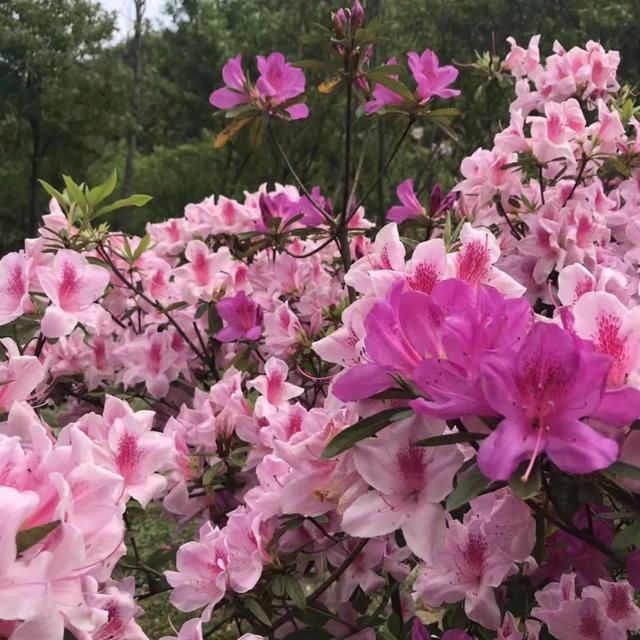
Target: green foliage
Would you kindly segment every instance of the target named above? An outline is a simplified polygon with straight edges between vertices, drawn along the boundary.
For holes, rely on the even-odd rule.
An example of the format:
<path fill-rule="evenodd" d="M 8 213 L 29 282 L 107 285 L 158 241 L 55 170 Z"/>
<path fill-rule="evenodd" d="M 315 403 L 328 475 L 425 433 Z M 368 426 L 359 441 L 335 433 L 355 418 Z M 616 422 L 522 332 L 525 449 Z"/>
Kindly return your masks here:
<path fill-rule="evenodd" d="M 371 437 L 393 422 L 407 418 L 414 414 L 411 410 L 404 408 L 391 408 L 362 419 L 342 431 L 329 442 L 322 453 L 322 458 L 332 458 L 349 449 L 355 444 L 363 439 Z"/>
<path fill-rule="evenodd" d="M 25 235 L 32 234 L 47 203 L 34 178 L 42 178 L 60 191 L 65 186 L 55 180 L 63 173 L 89 183 L 103 182 L 115 167 L 124 175 L 127 134 L 133 130 L 136 135 L 135 169 L 132 190 L 152 193 L 156 198 L 137 215 L 112 214 L 109 224 L 140 234 L 146 221 L 178 215 L 185 205 L 217 192 L 240 197 L 244 189 L 256 189 L 262 182 L 291 181 L 291 177 L 267 144 L 260 146 L 265 133 L 260 119 L 253 119 L 223 149 L 213 150 L 213 139 L 230 123 L 207 103 L 210 92 L 221 84 L 220 69 L 227 59 L 239 52 L 255 81 L 254 56 L 278 49 L 306 71 L 311 122 L 277 123 L 277 134 L 305 185 L 317 184 L 332 196 L 341 137 L 326 132 L 343 130 L 338 96 L 343 93 L 341 70 L 327 43 L 328 15 L 342 3 L 326 0 L 307 3 L 296 0 L 169 0 L 165 28 L 143 28 L 139 108 L 134 122 L 129 109 L 133 85 L 130 42 L 113 34 L 114 20 L 93 0 L 0 0 L 0 219 L 4 251 L 17 246 Z M 633 0 L 594 4 L 584 0 L 553 1 L 483 0 L 480 11 L 477 0 L 431 0 L 427 3 L 408 0 L 367 0 L 368 26 L 357 34 L 361 46 L 377 41 L 369 79 L 400 91 L 410 105 L 402 74 L 397 82 L 388 77 L 399 69 L 384 64 L 394 54 L 402 63 L 405 51 L 435 50 L 444 64 L 452 60 L 460 65 L 462 96 L 442 109 L 435 102 L 424 121 L 415 123 L 397 159 L 365 205 L 372 219 L 382 219 L 398 182 L 412 176 L 420 192 L 440 181 L 448 188 L 455 182 L 460 159 L 481 145 L 487 145 L 496 131 L 496 114 L 506 114 L 513 81 L 500 71 L 499 59 L 509 50 L 505 38 L 511 34 L 523 45 L 534 33 L 542 33 L 542 50 L 549 53 L 555 37 L 568 47 L 594 39 L 622 52 L 621 77 L 632 84 L 638 81 L 640 45 L 630 28 L 636 8 Z M 405 117 L 391 109 L 382 119 L 357 118 L 354 126 L 355 154 L 363 154 L 361 191 L 365 190 L 405 126 Z M 634 114 L 634 92 L 629 88 L 618 106 L 625 121 Z"/>

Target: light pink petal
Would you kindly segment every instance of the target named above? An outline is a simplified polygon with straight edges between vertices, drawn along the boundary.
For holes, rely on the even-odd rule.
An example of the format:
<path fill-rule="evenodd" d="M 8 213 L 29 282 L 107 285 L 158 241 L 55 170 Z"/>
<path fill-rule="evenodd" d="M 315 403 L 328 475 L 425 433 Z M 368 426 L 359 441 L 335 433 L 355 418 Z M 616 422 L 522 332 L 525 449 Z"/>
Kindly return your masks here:
<path fill-rule="evenodd" d="M 59 338 L 70 334 L 73 330 L 78 322 L 77 317 L 73 314 L 65 311 L 58 306 L 50 305 L 46 310 L 41 323 L 41 331 L 46 338 Z"/>
<path fill-rule="evenodd" d="M 10 487 L 0 486 L 0 511 L 3 515 L 0 521 L 0 575 L 5 574 L 16 558 L 16 535 L 23 523 L 38 504 L 38 495 L 33 492 L 22 492 Z"/>
<path fill-rule="evenodd" d="M 391 507 L 377 491 L 370 491 L 359 497 L 352 505 L 347 508 L 343 515 L 342 525 L 345 532 L 353 536 L 366 538 L 388 534 L 402 526 L 407 519 L 407 514 L 403 510 Z"/>
<path fill-rule="evenodd" d="M 487 588 L 476 591 L 469 591 L 466 596 L 465 601 L 465 612 L 470 619 L 480 624 L 485 628 L 494 630 L 498 628 L 500 624 L 500 610 L 496 601 L 493 589 Z"/>
<path fill-rule="evenodd" d="M 408 546 L 415 555 L 429 563 L 433 562 L 444 542 L 446 531 L 446 523 L 444 511 L 440 505 L 422 501 L 402 525 L 402 530 Z"/>

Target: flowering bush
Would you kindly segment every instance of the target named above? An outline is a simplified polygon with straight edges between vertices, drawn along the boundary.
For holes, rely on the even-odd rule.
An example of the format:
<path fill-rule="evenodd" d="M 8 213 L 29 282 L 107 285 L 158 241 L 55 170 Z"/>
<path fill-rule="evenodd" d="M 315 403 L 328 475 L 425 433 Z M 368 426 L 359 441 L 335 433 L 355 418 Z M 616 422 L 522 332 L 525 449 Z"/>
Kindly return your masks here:
<path fill-rule="evenodd" d="M 503 68 L 515 77 L 516 100 L 492 150 L 480 149 L 461 163 L 462 179 L 448 196 L 437 185 L 424 204 L 410 178 L 398 186 L 398 201 L 379 230 L 365 217 L 364 202 L 376 183 L 361 189 L 350 158 L 352 116 L 406 118 L 406 128 L 388 162 L 418 119 L 447 129 L 456 109 L 431 104 L 455 96 L 456 68 L 440 65 L 433 51 L 407 55 L 415 90 L 399 80 L 404 70 L 395 59 L 379 68 L 369 66 L 379 24 L 367 24 L 360 2 L 333 15 L 332 51 L 336 74 L 319 87 L 324 94 L 344 87 L 346 112 L 344 175 L 341 203 L 301 183 L 271 123 L 306 118 L 304 73 L 277 53 L 258 59 L 259 79 L 252 85 L 238 57 L 228 62 L 211 101 L 233 120 L 217 140 L 218 147 L 250 124 L 252 138 L 264 130 L 297 184 L 266 186 L 238 201 L 221 196 L 186 206 L 184 216 L 148 226 L 144 238 L 113 231 L 97 220 L 115 209 L 145 204 L 141 195 L 107 204 L 117 177 L 91 189 L 66 177 L 63 193 L 45 184 L 52 198 L 38 237 L 0 260 L 0 321 L 5 328 L 0 373 L 0 507 L 0 637 L 12 640 L 134 640 L 148 638 L 136 621 L 145 599 L 167 590 L 174 607 L 192 616 L 175 635 L 180 640 L 200 640 L 230 631 L 242 639 L 389 639 L 613 640 L 640 631 L 635 589 L 640 587 L 640 422 L 639 284 L 640 240 L 640 145 L 634 103 L 616 81 L 617 55 L 594 43 L 567 51 L 556 43 L 553 54 L 542 62 L 535 37 L 526 50 L 513 42 Z M 159 502 L 185 540 L 145 556 L 136 544 L 130 521 L 152 502 Z"/>

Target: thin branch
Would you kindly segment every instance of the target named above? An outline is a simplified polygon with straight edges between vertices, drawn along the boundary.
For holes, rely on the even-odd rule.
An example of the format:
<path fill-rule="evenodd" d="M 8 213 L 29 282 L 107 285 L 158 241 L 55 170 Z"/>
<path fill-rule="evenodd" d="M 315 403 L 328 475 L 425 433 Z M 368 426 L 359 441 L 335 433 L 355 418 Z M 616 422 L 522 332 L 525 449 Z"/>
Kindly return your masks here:
<path fill-rule="evenodd" d="M 323 217 L 329 224 L 333 222 L 329 217 L 327 213 L 316 201 L 306 187 L 298 175 L 282 146 L 278 140 L 273 130 L 270 121 L 267 125 L 267 131 L 276 151 L 277 151 L 286 167 L 293 177 L 299 188 L 308 199 L 314 207 Z"/>
<path fill-rule="evenodd" d="M 413 119 L 410 118 L 405 128 L 395 144 L 389 156 L 377 176 L 359 201 L 357 207 L 354 207 L 354 212 L 361 206 L 376 187 L 380 180 L 382 180 L 401 147 L 409 132 L 413 124 Z"/>

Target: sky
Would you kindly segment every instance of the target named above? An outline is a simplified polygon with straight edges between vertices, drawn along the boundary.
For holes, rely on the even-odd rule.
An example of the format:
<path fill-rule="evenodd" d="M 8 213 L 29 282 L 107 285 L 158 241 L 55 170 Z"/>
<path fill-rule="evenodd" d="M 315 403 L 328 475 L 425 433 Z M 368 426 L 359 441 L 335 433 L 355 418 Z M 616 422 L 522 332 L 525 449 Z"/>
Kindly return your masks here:
<path fill-rule="evenodd" d="M 135 14 L 133 0 L 99 0 L 100 4 L 107 10 L 116 12 L 117 16 L 117 25 L 120 36 L 124 36 L 132 29 L 133 19 Z M 147 5 L 145 13 L 145 17 L 155 24 L 162 21 L 162 17 L 165 0 L 147 0 Z"/>

